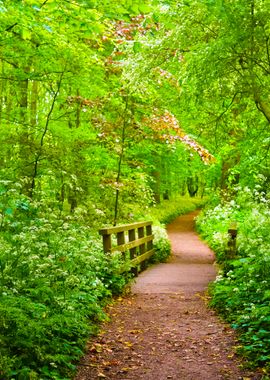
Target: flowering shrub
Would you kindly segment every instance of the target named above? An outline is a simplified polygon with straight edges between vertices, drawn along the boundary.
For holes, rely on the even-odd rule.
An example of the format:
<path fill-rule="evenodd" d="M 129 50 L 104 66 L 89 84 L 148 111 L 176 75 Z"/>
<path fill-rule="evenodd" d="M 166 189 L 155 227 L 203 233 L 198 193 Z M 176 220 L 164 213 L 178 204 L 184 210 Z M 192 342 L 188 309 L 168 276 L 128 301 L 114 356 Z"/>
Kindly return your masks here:
<path fill-rule="evenodd" d="M 270 358 L 270 256 L 270 237 L 269 233 L 270 227 L 270 201 L 265 194 L 256 189 L 253 192 L 246 188 L 240 191 L 236 201 L 226 202 L 201 214 L 197 221 L 198 230 L 216 252 L 221 269 L 221 273 L 211 287 L 211 305 L 218 309 L 229 322 L 241 333 L 240 338 L 242 344 L 240 352 L 256 365 L 265 366 L 266 371 L 270 370 L 269 366 Z M 237 258 L 228 262 L 226 255 L 228 237 L 226 232 L 231 221 L 237 221 L 238 228 L 237 243 Z"/>
<path fill-rule="evenodd" d="M 229 238 L 228 230 L 231 222 L 238 220 L 239 205 L 237 205 L 235 201 L 231 201 L 221 204 L 217 205 L 216 207 L 207 209 L 197 217 L 197 229 L 198 231 L 216 253 L 216 257 L 218 262 L 225 262 L 225 256 Z"/>
<path fill-rule="evenodd" d="M 167 234 L 166 229 L 162 226 L 155 225 L 153 227 L 154 241 L 154 245 L 155 253 L 152 257 L 150 261 L 155 263 L 158 262 L 164 262 L 167 260 L 171 253 L 171 246 L 170 241 Z"/>
<path fill-rule="evenodd" d="M 31 204 L 26 200 L 11 204 L 11 212 L 2 214 L 0 242 L 0 351 L 0 378 L 11 379 L 15 378 L 28 379 L 62 379 L 70 377 L 75 368 L 74 362 L 80 357 L 86 340 L 90 334 L 95 332 L 97 322 L 105 317 L 102 308 L 103 299 L 112 294 L 120 291 L 126 282 L 125 276 L 116 274 L 121 264 L 117 255 L 111 257 L 103 253 L 100 237 L 94 234 L 88 226 L 78 221 L 77 217 L 60 217 L 48 208 L 45 214 L 40 212 L 37 204 Z"/>

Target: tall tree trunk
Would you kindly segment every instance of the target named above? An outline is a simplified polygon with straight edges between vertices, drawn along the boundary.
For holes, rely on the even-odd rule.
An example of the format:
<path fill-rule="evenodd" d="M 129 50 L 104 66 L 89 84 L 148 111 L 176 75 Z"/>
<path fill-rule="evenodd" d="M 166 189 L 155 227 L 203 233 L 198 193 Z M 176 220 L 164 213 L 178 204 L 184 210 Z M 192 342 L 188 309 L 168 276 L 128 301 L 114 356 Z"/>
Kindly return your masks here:
<path fill-rule="evenodd" d="M 4 89 L 5 83 L 3 79 L 1 79 L 0 82 L 0 127 L 3 123 L 2 116 L 3 116 L 2 114 L 4 103 Z M 1 73 L 4 78 L 4 62 L 2 61 L 0 61 L 1 69 Z"/>
<path fill-rule="evenodd" d="M 261 84 L 258 84 L 256 80 L 256 74 L 254 71 L 254 64 L 256 57 L 256 52 L 254 48 L 255 46 L 255 40 L 254 40 L 256 24 L 257 22 L 255 18 L 255 2 L 256 1 L 252 0 L 250 5 L 251 23 L 251 33 L 250 48 L 249 69 L 249 73 L 252 85 L 252 88 L 254 101 L 258 110 L 263 114 L 265 118 L 268 122 L 270 125 L 270 108 L 268 102 L 262 99 L 261 92 Z"/>
<path fill-rule="evenodd" d="M 153 190 L 155 202 L 158 204 L 161 202 L 161 194 L 160 190 L 161 186 L 161 175 L 159 170 L 158 169 L 154 171 L 153 170 L 152 174 L 154 181 Z"/>
<path fill-rule="evenodd" d="M 20 117 L 20 121 L 23 125 L 27 125 L 28 119 L 28 96 L 29 82 L 28 78 L 21 80 L 20 85 L 20 96 L 19 101 Z M 30 68 L 27 66 L 24 70 L 24 71 L 27 75 L 30 71 Z"/>
<path fill-rule="evenodd" d="M 42 157 L 45 138 L 48 131 L 49 125 L 51 118 L 56 102 L 56 100 L 59 94 L 64 74 L 65 70 L 61 73 L 57 86 L 57 88 L 54 94 L 51 105 L 46 120 L 43 132 L 40 139 L 39 147 L 35 155 L 35 158 L 33 167 L 32 176 L 29 193 L 30 198 L 33 198 L 33 195 L 36 184 L 36 178 L 38 174 L 38 169 L 40 161 Z"/>
<path fill-rule="evenodd" d="M 191 177 L 187 178 L 187 186 L 190 197 L 195 197 L 197 194 L 199 188 L 198 177 L 197 175 L 192 175 Z"/>
<path fill-rule="evenodd" d="M 125 148 L 126 130 L 128 123 L 128 106 L 129 100 L 128 96 L 126 96 L 125 103 L 125 108 L 123 116 L 122 130 L 121 139 L 121 148 L 118 160 L 118 166 L 116 180 L 116 192 L 115 197 L 114 214 L 114 218 L 113 225 L 115 226 L 117 223 L 119 208 L 119 199 L 120 191 L 119 187 L 120 183 L 119 184 L 121 173 L 122 167 L 122 163 L 124 156 Z"/>

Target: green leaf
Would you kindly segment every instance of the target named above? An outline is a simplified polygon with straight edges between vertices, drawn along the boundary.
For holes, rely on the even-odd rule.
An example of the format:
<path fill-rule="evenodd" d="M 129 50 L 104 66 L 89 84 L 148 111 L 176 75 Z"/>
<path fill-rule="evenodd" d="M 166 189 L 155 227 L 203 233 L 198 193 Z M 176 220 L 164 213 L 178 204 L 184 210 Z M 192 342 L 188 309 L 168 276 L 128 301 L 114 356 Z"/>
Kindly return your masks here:
<path fill-rule="evenodd" d="M 146 14 L 150 12 L 151 12 L 151 7 L 149 5 L 145 4 L 140 4 L 139 6 L 139 10 L 142 14 Z"/>
<path fill-rule="evenodd" d="M 32 35 L 31 31 L 27 30 L 29 29 L 23 28 L 21 33 L 23 40 L 30 40 Z"/>
<path fill-rule="evenodd" d="M 135 42 L 133 45 L 133 51 L 136 53 L 140 53 L 138 52 L 142 51 L 142 44 L 139 42 Z"/>

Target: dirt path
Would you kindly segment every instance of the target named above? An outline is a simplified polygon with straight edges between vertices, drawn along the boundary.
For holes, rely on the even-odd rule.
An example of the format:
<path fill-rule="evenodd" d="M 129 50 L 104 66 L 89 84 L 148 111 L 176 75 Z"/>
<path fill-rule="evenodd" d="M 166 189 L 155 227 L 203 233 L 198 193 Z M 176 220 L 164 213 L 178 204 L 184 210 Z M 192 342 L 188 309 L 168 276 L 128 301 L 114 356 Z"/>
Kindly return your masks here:
<path fill-rule="evenodd" d="M 259 373 L 251 373 L 241 369 L 239 360 L 234 353 L 234 347 L 236 343 L 234 332 L 225 324 L 220 321 L 213 311 L 207 308 L 205 300 L 205 290 L 209 282 L 215 278 L 216 272 L 213 265 L 214 259 L 213 252 L 200 240 L 194 231 L 193 220 L 196 213 L 191 213 L 177 219 L 168 226 L 168 232 L 172 245 L 173 256 L 169 262 L 152 267 L 140 274 L 132 288 L 131 295 L 120 299 L 109 308 L 110 322 L 105 324 L 101 333 L 95 340 L 89 343 L 89 351 L 80 364 L 78 374 L 75 380 L 93 380 L 105 378 L 115 380 L 163 380 L 167 379 L 182 380 L 216 380 L 220 379 L 235 380 L 253 380 L 262 378 Z"/>

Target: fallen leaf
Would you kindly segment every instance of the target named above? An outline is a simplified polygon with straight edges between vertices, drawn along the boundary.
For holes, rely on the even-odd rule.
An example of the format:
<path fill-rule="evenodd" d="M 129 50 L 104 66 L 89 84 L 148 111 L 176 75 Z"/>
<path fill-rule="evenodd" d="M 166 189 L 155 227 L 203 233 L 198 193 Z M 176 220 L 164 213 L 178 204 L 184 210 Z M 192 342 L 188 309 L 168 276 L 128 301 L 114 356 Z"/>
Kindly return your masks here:
<path fill-rule="evenodd" d="M 133 330 L 132 330 L 127 331 L 131 334 L 136 334 L 144 332 L 142 331 L 144 330 L 136 329 L 138 330 L 135 329 Z"/>
<path fill-rule="evenodd" d="M 120 364 L 120 361 L 118 360 L 114 360 L 110 361 L 106 361 L 102 363 L 103 366 L 108 367 L 112 366 L 116 366 Z"/>
<path fill-rule="evenodd" d="M 101 353 L 103 350 L 103 348 L 101 344 L 96 343 L 90 348 L 90 352 L 92 352 Z"/>
<path fill-rule="evenodd" d="M 125 368 L 121 368 L 121 372 L 127 372 L 131 369 L 128 367 L 123 367 Z"/>
<path fill-rule="evenodd" d="M 134 345 L 133 344 L 132 342 L 125 341 L 127 342 L 124 342 L 125 346 L 129 348 L 130 348 Z"/>

